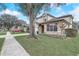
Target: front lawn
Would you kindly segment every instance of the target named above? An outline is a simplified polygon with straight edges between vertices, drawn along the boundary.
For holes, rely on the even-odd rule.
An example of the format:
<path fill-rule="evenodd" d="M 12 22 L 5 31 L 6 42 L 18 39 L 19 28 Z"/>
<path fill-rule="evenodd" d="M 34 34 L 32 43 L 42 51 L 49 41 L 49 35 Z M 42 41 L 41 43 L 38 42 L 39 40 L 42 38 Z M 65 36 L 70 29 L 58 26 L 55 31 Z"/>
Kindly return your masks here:
<path fill-rule="evenodd" d="M 3 45 L 4 39 L 5 38 L 0 38 L 0 53 Z"/>
<path fill-rule="evenodd" d="M 6 32 L 0 32 L 0 35 L 6 35 Z"/>
<path fill-rule="evenodd" d="M 11 34 L 22 34 L 27 32 L 11 32 Z"/>
<path fill-rule="evenodd" d="M 58 55 L 64 56 L 68 56 L 72 55 L 76 56 L 74 55 L 79 55 L 79 36 L 78 36 L 75 38 L 70 39 L 66 40 L 67 39 L 61 39 L 50 37 L 44 35 L 40 35 L 38 40 L 30 39 L 29 40 L 28 36 L 25 36 L 15 37 L 17 41 L 21 44 L 30 55 L 39 56 L 60 56 Z"/>

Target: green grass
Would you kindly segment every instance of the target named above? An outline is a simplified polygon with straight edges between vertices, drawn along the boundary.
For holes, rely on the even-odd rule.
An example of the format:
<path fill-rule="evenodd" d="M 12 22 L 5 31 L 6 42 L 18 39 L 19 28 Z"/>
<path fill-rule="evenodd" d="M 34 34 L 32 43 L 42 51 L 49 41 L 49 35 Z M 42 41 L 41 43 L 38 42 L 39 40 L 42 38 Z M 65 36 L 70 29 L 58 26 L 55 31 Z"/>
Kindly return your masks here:
<path fill-rule="evenodd" d="M 64 56 L 72 56 L 73 55 L 74 56 L 79 54 L 79 36 L 76 37 L 71 39 L 65 40 L 67 39 L 61 39 L 49 37 L 44 35 L 40 35 L 38 40 L 36 40 L 28 38 L 28 36 L 24 36 L 16 37 L 16 40 L 26 49 L 24 50 L 28 50 L 27 51 L 30 55 L 39 56 L 61 56 L 59 55 Z"/>
<path fill-rule="evenodd" d="M 0 32 L 0 35 L 6 35 L 6 32 Z"/>
<path fill-rule="evenodd" d="M 0 53 L 3 45 L 4 39 L 5 38 L 0 38 Z"/>
<path fill-rule="evenodd" d="M 20 34 L 25 33 L 27 32 L 11 32 L 11 34 Z"/>

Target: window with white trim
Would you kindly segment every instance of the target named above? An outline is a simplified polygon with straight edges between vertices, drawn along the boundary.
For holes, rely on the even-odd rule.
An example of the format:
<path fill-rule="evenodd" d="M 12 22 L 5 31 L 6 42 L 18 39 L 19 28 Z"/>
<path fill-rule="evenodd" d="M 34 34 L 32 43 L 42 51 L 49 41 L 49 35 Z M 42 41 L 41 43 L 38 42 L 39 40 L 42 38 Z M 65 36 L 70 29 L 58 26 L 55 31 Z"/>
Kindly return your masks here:
<path fill-rule="evenodd" d="M 47 31 L 57 31 L 57 23 L 53 24 L 47 24 Z"/>

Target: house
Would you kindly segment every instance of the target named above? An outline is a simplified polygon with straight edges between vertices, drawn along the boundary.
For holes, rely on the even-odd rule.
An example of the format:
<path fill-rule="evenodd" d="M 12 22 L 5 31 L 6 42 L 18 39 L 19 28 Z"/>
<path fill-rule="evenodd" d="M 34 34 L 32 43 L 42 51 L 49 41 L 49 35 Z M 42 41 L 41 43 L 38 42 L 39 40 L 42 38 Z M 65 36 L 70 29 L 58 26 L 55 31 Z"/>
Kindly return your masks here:
<path fill-rule="evenodd" d="M 21 31 L 26 32 L 27 30 L 27 23 L 25 21 L 21 20 L 16 20 L 16 24 L 9 30 L 18 32 Z"/>
<path fill-rule="evenodd" d="M 58 17 L 55 17 L 47 13 L 43 13 L 45 14 L 41 14 L 43 15 L 41 16 L 37 18 L 36 17 L 35 28 L 35 34 L 41 34 L 41 33 L 55 35 L 61 35 L 61 33 L 65 34 L 65 29 L 69 28 L 73 28 L 72 24 L 73 22 L 73 16 L 71 15 L 66 15 Z"/>

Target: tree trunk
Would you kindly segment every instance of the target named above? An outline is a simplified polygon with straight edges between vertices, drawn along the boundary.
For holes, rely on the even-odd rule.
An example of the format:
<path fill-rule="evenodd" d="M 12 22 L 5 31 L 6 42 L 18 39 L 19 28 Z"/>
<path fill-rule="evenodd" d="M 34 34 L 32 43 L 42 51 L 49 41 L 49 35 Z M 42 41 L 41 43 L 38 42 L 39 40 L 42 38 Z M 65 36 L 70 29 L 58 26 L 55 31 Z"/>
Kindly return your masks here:
<path fill-rule="evenodd" d="M 35 35 L 35 29 L 34 20 L 32 16 L 31 15 L 30 22 L 30 27 L 29 28 L 30 32 L 30 36 L 36 39 L 37 39 Z"/>
<path fill-rule="evenodd" d="M 34 28 L 34 22 L 33 17 L 30 17 L 30 27 L 29 28 L 31 37 L 34 37 L 35 36 L 34 31 L 35 33 Z"/>
<path fill-rule="evenodd" d="M 35 22 L 34 17 L 34 16 L 31 9 L 30 10 L 29 15 L 30 23 L 30 27 L 29 28 L 30 32 L 30 36 L 36 39 L 37 39 L 35 35 L 35 25 L 34 20 Z"/>

